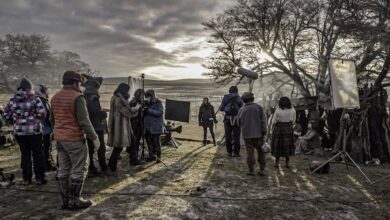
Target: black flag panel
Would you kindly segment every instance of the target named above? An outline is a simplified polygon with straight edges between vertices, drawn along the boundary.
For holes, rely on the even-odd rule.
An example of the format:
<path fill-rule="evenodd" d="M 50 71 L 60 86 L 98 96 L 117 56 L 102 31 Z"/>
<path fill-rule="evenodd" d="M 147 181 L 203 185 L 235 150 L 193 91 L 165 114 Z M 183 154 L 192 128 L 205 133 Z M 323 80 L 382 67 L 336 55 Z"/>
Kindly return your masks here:
<path fill-rule="evenodd" d="M 167 99 L 166 101 L 165 116 L 165 120 L 174 121 L 190 123 L 190 102 L 184 101 L 171 100 Z"/>

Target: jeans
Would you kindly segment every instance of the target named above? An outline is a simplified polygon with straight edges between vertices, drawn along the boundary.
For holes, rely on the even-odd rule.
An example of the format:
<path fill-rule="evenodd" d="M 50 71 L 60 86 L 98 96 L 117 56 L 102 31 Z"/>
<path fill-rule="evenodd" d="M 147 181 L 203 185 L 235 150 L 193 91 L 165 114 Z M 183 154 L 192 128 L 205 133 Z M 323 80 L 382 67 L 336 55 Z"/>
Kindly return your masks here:
<path fill-rule="evenodd" d="M 213 125 L 210 126 L 203 126 L 204 138 L 203 140 L 206 141 L 207 139 L 207 129 L 211 130 L 210 131 L 210 133 L 212 137 L 213 142 L 215 140 L 215 136 L 214 132 Z"/>
<path fill-rule="evenodd" d="M 156 159 L 156 157 L 161 158 L 161 149 L 160 134 L 152 134 L 148 132 L 146 134 L 146 139 L 148 146 L 149 154 L 149 158 L 154 159 Z"/>
<path fill-rule="evenodd" d="M 44 170 L 45 171 L 43 160 L 42 141 L 42 134 L 37 135 L 15 136 L 16 139 L 20 147 L 21 155 L 21 167 L 22 171 L 23 179 L 27 181 L 31 181 L 33 176 L 32 170 L 34 170 L 35 177 L 37 180 L 41 180 L 45 178 Z"/>
<path fill-rule="evenodd" d="M 107 170 L 106 157 L 105 159 L 106 151 L 106 147 L 104 139 L 104 132 L 102 131 L 96 131 L 97 134 L 100 142 L 100 144 L 99 148 L 97 152 L 99 165 L 100 165 L 101 171 L 105 171 Z M 90 161 L 89 168 L 90 170 L 95 169 L 96 169 L 94 163 L 94 153 L 95 147 L 92 140 L 88 139 L 87 138 L 89 153 L 89 157 Z"/>
<path fill-rule="evenodd" d="M 229 154 L 232 153 L 239 154 L 240 152 L 240 127 L 236 125 L 231 125 L 230 121 L 228 120 L 227 119 L 224 123 L 226 146 L 227 151 Z M 232 141 L 234 142 L 232 145 Z"/>

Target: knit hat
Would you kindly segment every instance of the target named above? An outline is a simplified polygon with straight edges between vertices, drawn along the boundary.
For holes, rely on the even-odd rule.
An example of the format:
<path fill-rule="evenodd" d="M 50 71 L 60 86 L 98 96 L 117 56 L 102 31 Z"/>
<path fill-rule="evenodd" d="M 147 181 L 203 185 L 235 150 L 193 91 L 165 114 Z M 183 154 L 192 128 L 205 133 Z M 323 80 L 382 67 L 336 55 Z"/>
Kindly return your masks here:
<path fill-rule="evenodd" d="M 18 90 L 31 91 L 33 86 L 31 82 L 26 78 L 22 78 L 22 79 L 19 85 Z"/>
<path fill-rule="evenodd" d="M 66 71 L 63 75 L 63 79 L 64 81 L 71 80 L 72 80 L 83 83 L 85 82 L 85 78 L 81 75 L 78 73 L 74 71 Z"/>

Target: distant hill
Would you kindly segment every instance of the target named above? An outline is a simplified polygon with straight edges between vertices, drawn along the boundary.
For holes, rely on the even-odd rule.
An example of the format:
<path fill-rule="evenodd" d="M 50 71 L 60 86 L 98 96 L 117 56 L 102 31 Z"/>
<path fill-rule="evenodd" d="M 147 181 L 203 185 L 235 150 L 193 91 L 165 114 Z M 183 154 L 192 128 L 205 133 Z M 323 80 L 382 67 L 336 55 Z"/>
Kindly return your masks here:
<path fill-rule="evenodd" d="M 154 78 L 150 79 L 148 78 L 146 79 L 145 80 L 145 84 L 151 85 L 170 86 L 180 85 L 187 84 L 197 85 L 200 84 L 214 84 L 213 80 L 207 79 L 189 79 L 169 80 L 163 80 Z M 123 83 L 121 82 L 127 83 L 128 81 L 128 77 L 106 77 L 108 78 L 104 78 L 104 84 L 109 85 Z"/>

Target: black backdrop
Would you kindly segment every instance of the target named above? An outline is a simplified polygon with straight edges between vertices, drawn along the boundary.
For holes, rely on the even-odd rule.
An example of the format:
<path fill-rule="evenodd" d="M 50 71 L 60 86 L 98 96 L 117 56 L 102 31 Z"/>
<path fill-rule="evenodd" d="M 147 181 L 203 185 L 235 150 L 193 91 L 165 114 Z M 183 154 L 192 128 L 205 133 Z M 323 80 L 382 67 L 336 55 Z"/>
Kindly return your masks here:
<path fill-rule="evenodd" d="M 165 120 L 174 121 L 190 123 L 190 102 L 184 101 L 180 101 L 167 99 L 166 101 L 165 114 Z"/>

